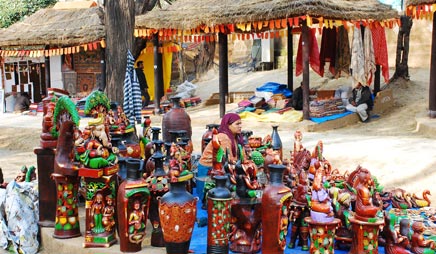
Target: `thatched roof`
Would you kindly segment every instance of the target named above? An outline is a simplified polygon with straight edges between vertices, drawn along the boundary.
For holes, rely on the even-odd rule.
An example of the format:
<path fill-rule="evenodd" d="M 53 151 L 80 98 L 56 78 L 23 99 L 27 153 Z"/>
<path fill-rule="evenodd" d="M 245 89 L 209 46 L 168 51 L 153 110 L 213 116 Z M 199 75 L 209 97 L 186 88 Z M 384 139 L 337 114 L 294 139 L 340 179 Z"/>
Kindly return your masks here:
<path fill-rule="evenodd" d="M 15 46 L 19 47 L 28 46 L 47 45 L 55 47 L 73 46 L 100 40 L 105 37 L 104 18 L 104 13 L 101 7 L 90 7 L 92 8 L 60 9 L 49 8 L 40 10 L 20 22 L 14 24 L 8 28 L 0 30 L 0 47 L 11 46 Z"/>
<path fill-rule="evenodd" d="M 406 6 L 414 6 L 426 4 L 431 4 L 436 3 L 436 0 L 407 0 L 406 2 Z"/>
<path fill-rule="evenodd" d="M 383 4 L 375 0 L 270 0 L 204 0 L 200 1 L 196 0 L 177 0 L 171 5 L 166 6 L 162 9 L 156 8 L 146 14 L 142 15 L 136 17 L 136 28 L 141 28 L 162 29 L 166 28 L 177 29 L 192 29 L 201 25 L 212 26 L 223 24 L 232 24 L 271 20 L 308 15 L 312 17 L 321 17 L 329 19 L 333 19 L 353 21 L 365 19 L 382 20 L 396 18 L 400 17 L 398 12 L 389 5 Z"/>

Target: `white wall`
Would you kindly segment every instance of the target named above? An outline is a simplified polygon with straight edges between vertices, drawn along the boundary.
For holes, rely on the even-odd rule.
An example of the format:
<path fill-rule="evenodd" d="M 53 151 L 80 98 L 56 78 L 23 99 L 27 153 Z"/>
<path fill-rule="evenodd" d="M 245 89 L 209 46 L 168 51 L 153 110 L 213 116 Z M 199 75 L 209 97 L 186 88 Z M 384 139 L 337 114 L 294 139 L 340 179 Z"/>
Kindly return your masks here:
<path fill-rule="evenodd" d="M 62 78 L 61 65 L 61 56 L 51 56 L 50 59 L 50 73 L 51 83 L 51 87 L 54 88 L 64 89 L 64 86 Z"/>

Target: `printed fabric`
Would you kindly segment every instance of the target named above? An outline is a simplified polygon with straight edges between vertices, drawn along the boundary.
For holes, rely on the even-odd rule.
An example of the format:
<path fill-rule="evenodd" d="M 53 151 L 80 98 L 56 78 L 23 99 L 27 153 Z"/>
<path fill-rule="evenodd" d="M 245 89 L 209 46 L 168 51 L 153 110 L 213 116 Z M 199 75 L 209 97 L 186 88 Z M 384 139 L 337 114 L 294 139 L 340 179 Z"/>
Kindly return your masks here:
<path fill-rule="evenodd" d="M 322 77 L 324 73 L 320 66 L 320 57 L 318 45 L 315 34 L 317 29 L 313 28 L 309 30 L 309 63 L 313 71 L 315 72 Z M 302 41 L 302 36 L 300 36 L 297 54 L 296 65 L 296 76 L 299 76 L 303 72 Z"/>
<path fill-rule="evenodd" d="M 389 82 L 389 73 L 388 54 L 386 37 L 385 33 L 385 29 L 382 27 L 377 23 L 371 29 L 375 59 L 375 63 L 376 65 L 380 65 L 382 68 L 382 75 L 386 84 Z"/>

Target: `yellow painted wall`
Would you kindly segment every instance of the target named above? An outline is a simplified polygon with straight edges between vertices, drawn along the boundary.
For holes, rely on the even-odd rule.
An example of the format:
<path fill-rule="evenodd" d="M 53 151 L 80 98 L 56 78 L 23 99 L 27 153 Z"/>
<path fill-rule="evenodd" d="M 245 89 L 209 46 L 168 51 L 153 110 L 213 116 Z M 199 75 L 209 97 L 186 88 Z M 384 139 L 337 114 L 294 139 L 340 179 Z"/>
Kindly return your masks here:
<path fill-rule="evenodd" d="M 150 99 L 154 101 L 154 94 L 155 90 L 154 81 L 154 54 L 152 49 L 153 47 L 153 43 L 147 43 L 147 48 L 142 51 L 140 56 L 136 59 L 135 66 L 137 61 L 143 61 L 144 65 L 144 74 L 145 74 L 148 86 L 148 90 L 150 95 Z M 166 50 L 164 50 L 163 56 L 162 61 L 163 59 L 163 71 L 164 93 L 170 86 L 172 67 L 172 57 L 173 53 Z M 165 48 L 173 45 L 171 43 L 167 43 L 162 46 Z"/>

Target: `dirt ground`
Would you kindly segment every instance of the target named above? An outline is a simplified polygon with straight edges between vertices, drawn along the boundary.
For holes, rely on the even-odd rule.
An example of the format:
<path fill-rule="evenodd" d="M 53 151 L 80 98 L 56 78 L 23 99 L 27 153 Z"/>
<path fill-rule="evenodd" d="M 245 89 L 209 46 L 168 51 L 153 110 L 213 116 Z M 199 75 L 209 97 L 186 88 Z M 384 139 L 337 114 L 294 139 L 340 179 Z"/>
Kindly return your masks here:
<path fill-rule="evenodd" d="M 434 136 L 423 134 L 416 131 L 416 116 L 425 114 L 428 109 L 428 91 L 429 69 L 410 69 L 410 81 L 403 81 L 389 84 L 388 88 L 392 89 L 395 102 L 395 106 L 390 112 L 382 114 L 367 123 L 359 123 L 343 128 L 319 132 L 303 132 L 303 145 L 311 152 L 318 140 L 322 140 L 324 144 L 324 155 L 331 163 L 333 167 L 338 169 L 342 172 L 354 170 L 359 164 L 369 169 L 386 189 L 397 187 L 403 188 L 407 191 L 421 196 L 423 190 L 428 189 L 434 194 L 431 200 L 436 204 L 436 187 L 433 183 L 436 176 L 436 158 L 433 151 L 436 146 L 436 140 Z M 36 165 L 36 156 L 32 150 L 39 145 L 39 137 L 41 129 L 41 116 L 26 116 L 7 113 L 0 115 L 0 165 L 7 181 L 13 179 L 23 165 Z M 274 70 L 272 71 L 243 73 L 236 75 L 229 75 L 229 91 L 253 91 L 264 83 L 270 81 L 280 83 L 286 83 L 286 70 Z M 219 122 L 219 105 L 205 107 L 199 104 L 198 106 L 186 109 L 191 118 L 193 133 L 194 152 L 199 154 L 201 136 L 204 132 L 206 124 Z M 193 82 L 198 86 L 196 95 L 201 97 L 203 101 L 207 99 L 211 93 L 218 92 L 218 76 L 215 69 L 200 81 Z M 287 156 L 293 144 L 293 133 L 308 122 L 304 121 L 297 123 L 279 123 L 279 133 Z M 248 121 L 243 121 L 243 129 L 252 130 L 255 135 L 264 137 L 272 132 L 271 123 Z M 350 78 L 342 78 L 338 80 L 333 80 L 311 76 L 311 88 L 315 87 L 330 88 L 344 84 L 351 85 Z M 152 126 L 160 126 L 162 116 L 152 116 Z M 237 104 L 226 104 L 226 110 L 234 108 Z M 301 77 L 295 79 L 294 84 L 299 84 Z"/>

